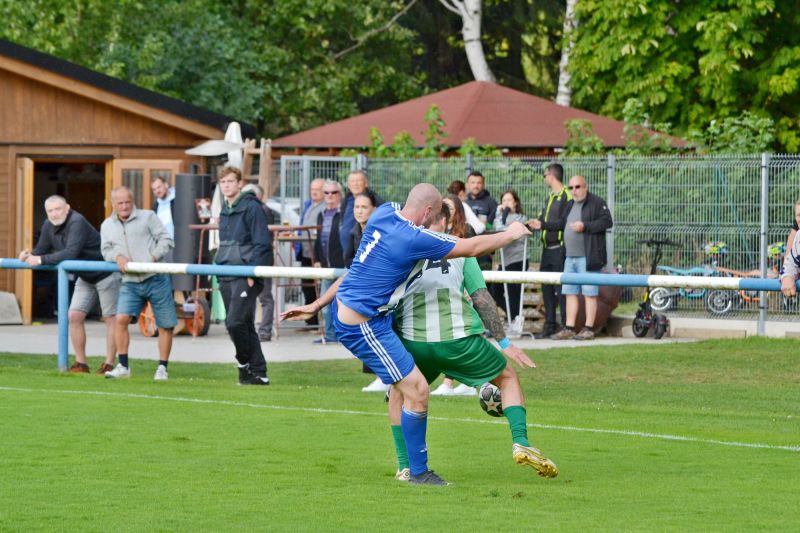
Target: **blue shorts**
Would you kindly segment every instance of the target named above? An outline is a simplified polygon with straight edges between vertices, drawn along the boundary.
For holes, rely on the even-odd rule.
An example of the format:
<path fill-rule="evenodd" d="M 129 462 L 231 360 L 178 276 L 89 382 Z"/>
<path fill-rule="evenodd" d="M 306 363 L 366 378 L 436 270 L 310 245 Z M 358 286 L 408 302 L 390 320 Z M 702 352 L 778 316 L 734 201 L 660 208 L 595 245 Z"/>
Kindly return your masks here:
<path fill-rule="evenodd" d="M 572 285 L 564 284 L 561 291 L 562 295 L 573 295 L 582 294 L 590 297 L 599 295 L 599 287 L 596 285 Z M 571 256 L 567 256 L 564 265 L 563 273 L 575 273 L 580 274 L 587 273 L 585 257 Z"/>
<path fill-rule="evenodd" d="M 415 366 L 413 358 L 405 348 L 393 329 L 393 321 L 391 315 L 376 317 L 357 325 L 348 325 L 341 323 L 338 319 L 338 309 L 335 298 L 331 305 L 331 316 L 338 340 L 355 356 L 370 368 L 381 380 L 385 384 L 397 383 L 411 373 Z"/>
<path fill-rule="evenodd" d="M 122 314 L 137 317 L 148 300 L 151 304 L 157 326 L 166 329 L 174 328 L 177 324 L 177 318 L 171 281 L 169 275 L 159 274 L 148 278 L 141 282 L 122 282 L 117 307 L 117 314 Z"/>

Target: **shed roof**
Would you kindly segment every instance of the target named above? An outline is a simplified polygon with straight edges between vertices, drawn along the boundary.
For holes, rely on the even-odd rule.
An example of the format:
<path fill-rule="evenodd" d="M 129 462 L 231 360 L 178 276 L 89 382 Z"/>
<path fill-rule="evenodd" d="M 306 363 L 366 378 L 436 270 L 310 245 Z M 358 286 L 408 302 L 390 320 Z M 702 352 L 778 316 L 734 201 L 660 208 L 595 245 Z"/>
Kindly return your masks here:
<path fill-rule="evenodd" d="M 276 139 L 273 143 L 273 147 L 296 148 L 349 148 L 369 145 L 369 129 L 376 126 L 388 142 L 400 131 L 408 131 L 420 146 L 424 141 L 422 133 L 426 126 L 423 116 L 434 103 L 440 108 L 447 135 L 444 141 L 448 146 L 460 146 L 465 139 L 472 137 L 480 144 L 489 144 L 504 148 L 548 148 L 563 147 L 568 139 L 564 122 L 571 119 L 587 119 L 592 123 L 594 131 L 608 148 L 624 146 L 623 131 L 625 123 L 575 108 L 560 106 L 551 101 L 490 82 L 474 81 L 384 108 Z M 684 146 L 684 141 L 674 138 L 673 145 Z"/>
<path fill-rule="evenodd" d="M 121 98 L 117 103 L 122 108 L 125 100 L 140 104 L 163 111 L 197 124 L 223 131 L 230 122 L 235 119 L 214 112 L 106 75 L 54 56 L 31 49 L 0 38 L 0 68 L 5 68 L 34 78 L 38 69 L 70 79 Z M 255 137 L 255 128 L 251 125 L 241 122 L 243 132 L 246 136 Z M 189 123 L 179 121 L 169 124 L 173 127 L 188 130 L 193 129 Z M 80 86 L 72 86 L 61 84 L 59 88 L 80 92 Z M 20 64 L 33 66 L 34 70 L 20 73 Z M 208 134 L 208 129 L 200 127 L 193 132 L 203 135 Z M 36 78 L 47 84 L 47 79 Z M 115 101 L 104 101 L 114 106 Z M 2 61 L 3 57 L 12 61 Z M 136 113 L 135 109 L 127 109 Z"/>

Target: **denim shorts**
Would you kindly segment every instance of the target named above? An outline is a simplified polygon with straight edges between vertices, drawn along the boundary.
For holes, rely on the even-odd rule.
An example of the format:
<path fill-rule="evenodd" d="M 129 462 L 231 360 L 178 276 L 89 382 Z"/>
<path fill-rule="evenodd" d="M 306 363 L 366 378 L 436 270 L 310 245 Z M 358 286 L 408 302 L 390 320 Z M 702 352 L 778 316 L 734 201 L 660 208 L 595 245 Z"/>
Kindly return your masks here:
<path fill-rule="evenodd" d="M 600 273 L 598 272 L 588 272 L 586 268 L 586 258 L 582 256 L 567 256 L 564 265 L 563 273 L 573 273 L 577 274 L 590 273 Z M 582 294 L 590 297 L 599 295 L 599 287 L 596 285 L 575 285 L 563 284 L 561 292 L 564 295 L 573 295 Z"/>
<path fill-rule="evenodd" d="M 141 282 L 122 282 L 117 307 L 117 313 L 137 317 L 148 300 L 151 304 L 157 326 L 166 329 L 174 328 L 177 324 L 177 318 L 170 275 L 160 274 L 149 277 Z"/>

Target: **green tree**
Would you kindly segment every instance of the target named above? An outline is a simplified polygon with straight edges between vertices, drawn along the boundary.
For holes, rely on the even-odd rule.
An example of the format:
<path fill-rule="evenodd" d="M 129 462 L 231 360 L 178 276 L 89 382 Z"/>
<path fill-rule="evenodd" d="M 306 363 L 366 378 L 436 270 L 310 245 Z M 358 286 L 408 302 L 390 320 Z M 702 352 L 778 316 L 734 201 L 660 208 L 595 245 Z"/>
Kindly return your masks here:
<path fill-rule="evenodd" d="M 796 118 L 800 112 L 800 14 L 793 3 L 770 0 L 698 0 L 690 3 L 677 0 L 581 0 L 576 8 L 580 23 L 575 33 L 575 46 L 571 60 L 574 100 L 579 106 L 621 119 L 625 104 L 631 98 L 638 98 L 654 122 L 671 122 L 680 136 L 694 129 L 703 130 L 712 121 L 738 116 L 745 110 L 761 110 L 776 122 L 777 148 L 797 149 L 800 144 L 800 126 Z"/>
<path fill-rule="evenodd" d="M 606 152 L 605 146 L 601 138 L 594 132 L 592 122 L 586 119 L 572 119 L 565 122 L 565 128 L 567 132 L 567 140 L 565 144 L 565 156 L 598 155 Z"/>

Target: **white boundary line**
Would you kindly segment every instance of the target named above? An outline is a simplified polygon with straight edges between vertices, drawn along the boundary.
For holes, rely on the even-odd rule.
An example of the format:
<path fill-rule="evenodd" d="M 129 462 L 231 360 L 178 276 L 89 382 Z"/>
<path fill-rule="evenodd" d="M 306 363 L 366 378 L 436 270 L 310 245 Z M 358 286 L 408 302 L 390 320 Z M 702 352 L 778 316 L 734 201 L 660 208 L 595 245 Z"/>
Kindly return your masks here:
<path fill-rule="evenodd" d="M 232 401 L 129 393 L 77 390 L 37 389 L 0 386 L 0 391 L 48 393 L 111 397 L 167 401 L 202 404 L 302 412 L 386 417 L 386 412 L 376 413 L 363 411 L 271 405 Z M 673 441 L 736 447 L 800 452 L 800 445 L 775 445 L 759 443 L 749 443 L 684 436 L 625 430 L 590 428 L 544 424 L 528 423 L 528 427 L 551 430 L 615 435 Z M 428 419 L 439 421 L 506 425 L 506 421 L 498 420 L 482 420 L 467 418 L 452 418 L 432 416 Z"/>

